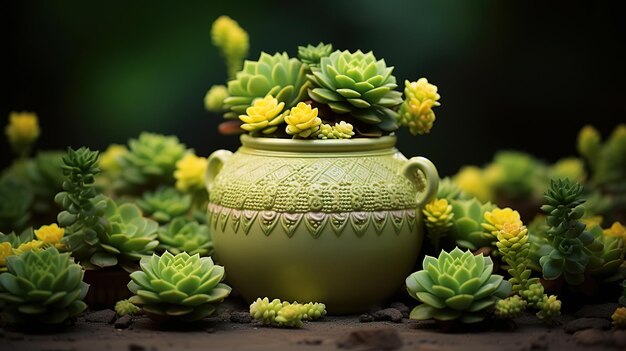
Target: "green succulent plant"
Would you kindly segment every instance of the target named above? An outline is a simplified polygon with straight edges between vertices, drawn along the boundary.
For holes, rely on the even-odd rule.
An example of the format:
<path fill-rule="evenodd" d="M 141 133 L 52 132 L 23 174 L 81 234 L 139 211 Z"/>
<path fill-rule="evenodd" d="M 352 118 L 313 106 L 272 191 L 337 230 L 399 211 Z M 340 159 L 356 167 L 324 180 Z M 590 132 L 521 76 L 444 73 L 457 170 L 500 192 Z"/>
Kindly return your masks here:
<path fill-rule="evenodd" d="M 230 110 L 223 115 L 227 119 L 235 119 L 246 113 L 246 109 L 252 105 L 255 99 L 271 95 L 279 101 L 285 103 L 285 110 L 295 106 L 298 102 L 303 101 L 310 83 L 306 76 L 307 66 L 295 58 L 291 58 L 285 53 L 277 53 L 272 55 L 262 52 L 258 61 L 252 61 L 246 60 L 242 70 L 236 74 L 236 78 L 228 82 L 228 92 L 230 96 L 224 100 L 224 109 Z"/>
<path fill-rule="evenodd" d="M 481 321 L 485 318 L 486 312 L 494 306 L 498 300 L 506 298 L 511 292 L 511 284 L 501 276 L 493 274 L 493 263 L 490 257 L 474 256 L 469 250 L 464 252 L 457 247 L 449 253 L 442 250 L 438 258 L 427 255 L 423 261 L 423 270 L 411 274 L 406 280 L 406 285 L 410 296 L 423 303 L 414 308 L 410 314 L 411 319 L 423 320 L 433 318 L 440 321 L 459 320 L 464 323 L 473 323 Z"/>
<path fill-rule="evenodd" d="M 551 243 L 552 248 L 549 254 L 541 257 L 539 261 L 542 269 L 544 278 L 550 280 L 556 279 L 563 275 L 568 284 L 579 285 L 584 281 L 584 274 L 593 253 L 601 251 L 603 247 L 601 243 L 595 240 L 593 235 L 585 230 L 585 225 L 578 220 L 583 216 L 585 211 L 582 198 L 583 187 L 577 183 L 572 183 L 567 179 L 551 180 L 550 187 L 544 196 L 545 203 L 541 208 L 547 215 L 547 223 L 549 228 L 546 233 Z"/>
<path fill-rule="evenodd" d="M 545 165 L 537 159 L 526 153 L 515 151 L 500 151 L 494 156 L 494 160 L 486 169 L 487 181 L 499 196 L 514 199 L 526 198 L 541 194 L 545 190 L 544 185 L 547 181 L 547 169 Z"/>
<path fill-rule="evenodd" d="M 177 137 L 144 132 L 139 135 L 138 139 L 130 139 L 128 143 L 129 147 L 129 152 L 124 154 L 120 159 L 121 169 L 120 177 L 115 181 L 115 187 L 122 192 L 137 192 L 137 190 L 153 189 L 158 185 L 173 185 L 175 180 L 173 174 L 176 168 L 176 162 L 182 159 L 186 151 L 186 146 L 180 143 Z"/>
<path fill-rule="evenodd" d="M 65 235 L 61 242 L 82 265 L 89 267 L 98 264 L 97 260 L 92 262 L 94 254 L 104 251 L 99 242 L 107 234 L 105 228 L 107 224 L 102 218 L 106 205 L 106 197 L 100 194 L 95 186 L 95 177 L 100 171 L 98 167 L 98 152 L 83 148 L 76 150 L 69 148 L 67 153 L 64 157 L 62 169 L 67 178 L 63 183 L 63 191 L 55 195 L 55 201 L 65 209 L 57 215 L 57 220 L 60 226 L 65 228 Z"/>
<path fill-rule="evenodd" d="M 192 200 L 191 195 L 185 195 L 181 193 L 173 187 L 161 187 L 156 190 L 157 191 L 144 193 L 142 198 L 137 201 L 137 205 L 143 210 L 146 215 L 161 223 L 169 222 L 174 218 L 185 214 L 190 209 Z"/>
<path fill-rule="evenodd" d="M 57 207 L 53 200 L 55 195 L 62 190 L 62 185 L 65 178 L 62 168 L 64 152 L 58 151 L 46 151 L 44 152 L 38 152 L 36 156 L 28 164 L 26 168 L 26 177 L 33 190 L 35 198 L 32 208 L 34 213 L 47 214 L 57 211 Z"/>
<path fill-rule="evenodd" d="M 437 193 L 436 198 L 441 199 L 445 199 L 449 201 L 456 200 L 466 199 L 468 198 L 463 192 L 449 177 L 445 177 L 439 181 L 439 185 Z"/>
<path fill-rule="evenodd" d="M 448 235 L 458 246 L 474 250 L 478 249 L 482 247 L 491 245 L 492 239 L 487 235 L 485 235 L 484 230 L 481 225 L 484 221 L 484 216 L 485 212 L 493 210 L 496 206 L 489 202 L 483 204 L 475 198 L 467 200 L 455 200 L 451 201 L 454 216 L 453 225 L 449 230 Z"/>
<path fill-rule="evenodd" d="M 393 67 L 387 67 L 385 60 L 377 60 L 372 52 L 364 53 L 359 50 L 353 53 L 346 51 L 336 51 L 321 59 L 319 66 L 312 66 L 309 78 L 314 86 L 309 92 L 309 96 L 318 103 L 327 104 L 334 113 L 341 114 L 349 114 L 361 124 L 367 126 L 374 126 L 383 131 L 389 132 L 398 128 L 397 120 L 398 116 L 397 112 L 392 109 L 402 103 L 401 93 L 394 90 L 397 86 L 396 79 L 392 74 Z"/>
<path fill-rule="evenodd" d="M 196 221 L 187 219 L 183 217 L 178 217 L 165 226 L 161 227 L 158 232 L 158 239 L 160 243 L 159 248 L 170 252 L 174 254 L 180 253 L 184 251 L 192 255 L 197 253 L 203 256 L 207 256 L 211 254 L 213 247 L 208 225 L 204 224 L 200 224 Z"/>
<path fill-rule="evenodd" d="M 157 319 L 173 319 L 186 322 L 191 322 L 210 316 L 215 310 L 215 305 L 225 299 L 231 293 L 231 288 L 227 285 L 219 282 L 224 278 L 224 267 L 214 264 L 210 257 L 201 257 L 197 254 L 189 256 L 185 251 L 175 256 L 166 251 L 163 255 L 142 258 L 140 265 L 142 270 L 130 274 L 132 280 L 128 285 L 129 290 L 136 294 L 128 300 L 141 307 L 151 317 Z"/>
<path fill-rule="evenodd" d="M 33 323 L 56 324 L 61 323 L 85 310 L 86 304 L 82 301 L 88 290 L 88 285 L 82 281 L 83 273 L 81 266 L 73 262 L 68 253 L 61 254 L 53 247 L 48 249 L 36 252 L 29 251 L 21 255 L 7 257 L 7 272 L 0 274 L 0 309 L 4 318 L 11 324 L 29 324 Z"/>
<path fill-rule="evenodd" d="M 526 309 L 528 303 L 518 295 L 514 295 L 498 301 L 496 302 L 495 309 L 495 313 L 498 318 L 505 319 L 511 319 L 520 317 Z"/>
<path fill-rule="evenodd" d="M 598 225 L 594 225 L 588 230 L 594 238 L 596 242 L 603 244 L 603 250 L 591 252 L 589 263 L 587 267 L 586 272 L 602 282 L 614 282 L 624 279 L 625 273 L 621 267 L 624 261 L 625 248 L 623 238 L 604 235 L 602 228 Z"/>
<path fill-rule="evenodd" d="M 298 47 L 298 56 L 301 61 L 306 64 L 310 66 L 315 66 L 319 65 L 321 58 L 326 57 L 330 55 L 332 51 L 332 44 L 325 44 L 321 42 L 316 46 L 310 45 Z"/>
<path fill-rule="evenodd" d="M 108 199 L 104 213 L 108 223 L 106 230 L 107 235 L 101 239 L 101 246 L 105 252 L 96 254 L 96 258 L 92 257 L 91 261 L 97 260 L 100 266 L 112 266 L 118 264 L 123 268 L 130 272 L 135 270 L 135 262 L 151 254 L 158 245 L 157 237 L 158 223 L 148 218 L 144 218 L 141 211 L 136 205 L 129 203 L 125 203 L 118 206 L 113 200 Z"/>
<path fill-rule="evenodd" d="M 266 297 L 264 298 L 259 298 L 250 305 L 250 314 L 252 318 L 266 325 L 270 325 L 282 327 L 302 327 L 302 320 L 316 320 L 326 315 L 325 305 L 322 303 L 315 303 L 311 302 L 304 304 L 285 302 L 275 298 L 271 301 Z"/>
<path fill-rule="evenodd" d="M 34 233 L 32 228 L 27 228 L 19 234 L 14 233 L 16 232 L 11 232 L 7 234 L 0 232 L 0 243 L 6 242 L 10 243 L 13 248 L 17 248 L 22 244 L 31 241 L 35 239 Z"/>
<path fill-rule="evenodd" d="M 133 315 L 139 314 L 141 311 L 141 309 L 128 300 L 124 299 L 117 302 L 116 303 L 114 308 L 118 316 Z"/>
<path fill-rule="evenodd" d="M 32 190 L 27 183 L 9 174 L 0 178 L 0 232 L 21 231 L 27 227 L 31 218 L 30 209 L 32 205 L 34 197 Z"/>

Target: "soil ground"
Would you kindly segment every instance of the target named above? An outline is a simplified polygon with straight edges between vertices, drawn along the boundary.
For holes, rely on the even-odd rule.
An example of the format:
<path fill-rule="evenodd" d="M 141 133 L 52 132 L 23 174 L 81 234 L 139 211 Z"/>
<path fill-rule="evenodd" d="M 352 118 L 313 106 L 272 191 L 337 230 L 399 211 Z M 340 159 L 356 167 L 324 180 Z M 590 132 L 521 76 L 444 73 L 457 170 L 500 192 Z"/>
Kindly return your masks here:
<path fill-rule="evenodd" d="M 125 329 L 117 329 L 113 324 L 88 322 L 83 315 L 77 319 L 74 325 L 55 330 L 25 332 L 8 328 L 0 330 L 0 350 L 76 351 L 80 350 L 99 351 L 119 350 L 140 351 L 184 350 L 268 350 L 272 351 L 294 350 L 312 351 L 331 350 L 420 350 L 425 351 L 448 350 L 505 350 L 509 351 L 536 350 L 626 350 L 626 332 L 595 329 L 588 329 L 571 334 L 566 333 L 564 326 L 576 318 L 568 315 L 559 317 L 557 326 L 548 329 L 531 314 L 518 318 L 515 325 L 502 322 L 484 323 L 479 326 L 444 332 L 433 322 L 420 322 L 403 319 L 401 323 L 382 321 L 359 323 L 359 315 L 334 317 L 326 317 L 318 321 L 305 323 L 302 329 L 282 329 L 263 326 L 256 323 L 238 323 L 230 321 L 231 313 L 245 311 L 246 307 L 241 301 L 229 299 L 219 309 L 217 315 L 193 326 L 183 325 L 164 327 L 143 316 L 134 317 L 132 325 Z"/>

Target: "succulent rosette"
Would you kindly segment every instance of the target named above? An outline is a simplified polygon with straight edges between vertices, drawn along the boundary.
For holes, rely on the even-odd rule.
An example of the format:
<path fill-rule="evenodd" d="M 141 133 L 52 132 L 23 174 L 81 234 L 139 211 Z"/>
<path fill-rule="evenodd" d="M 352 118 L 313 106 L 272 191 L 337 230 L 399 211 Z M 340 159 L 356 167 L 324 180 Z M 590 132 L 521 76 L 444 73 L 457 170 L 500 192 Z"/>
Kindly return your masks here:
<path fill-rule="evenodd" d="M 227 119 L 235 119 L 245 114 L 247 109 L 253 105 L 254 100 L 263 98 L 270 94 L 280 102 L 285 104 L 285 108 L 288 109 L 303 101 L 310 83 L 306 76 L 306 66 L 296 58 L 291 58 L 285 53 L 277 53 L 272 55 L 262 52 L 258 61 L 245 61 L 242 70 L 236 74 L 236 78 L 228 82 L 228 92 L 230 96 L 224 99 L 224 109 L 230 110 L 223 115 Z"/>
<path fill-rule="evenodd" d="M 327 57 L 322 57 L 318 66 L 312 66 L 309 78 L 313 83 L 314 87 L 309 90 L 309 96 L 318 103 L 327 104 L 334 113 L 350 115 L 362 124 L 376 127 L 383 131 L 392 131 L 398 128 L 398 113 L 392 109 L 402 103 L 401 93 L 394 90 L 397 86 L 396 79 L 392 74 L 393 67 L 387 67 L 385 60 L 377 60 L 372 52 L 364 53 L 359 50 L 353 53 L 347 51 L 335 51 Z"/>
<path fill-rule="evenodd" d="M 215 311 L 215 305 L 225 299 L 231 293 L 231 287 L 219 282 L 224 278 L 224 268 L 214 264 L 210 257 L 201 257 L 197 254 L 191 256 L 185 252 L 176 255 L 166 252 L 162 255 L 143 258 L 140 263 L 141 271 L 133 272 L 130 276 L 132 280 L 128 285 L 129 290 L 136 294 L 128 300 L 141 307 L 151 317 L 155 319 L 173 319 L 188 322 L 196 321 L 209 316 Z"/>
<path fill-rule="evenodd" d="M 485 318 L 486 312 L 493 308 L 496 302 L 507 297 L 511 291 L 511 284 L 501 276 L 493 274 L 493 263 L 490 257 L 485 257 L 481 255 L 475 256 L 469 251 L 462 251 L 457 247 L 449 253 L 442 250 L 438 258 L 426 256 L 423 261 L 423 270 L 411 274 L 406 280 L 407 289 L 410 296 L 424 303 L 414 308 L 410 315 L 411 319 L 425 320 L 433 318 L 440 321 L 459 320 L 464 323 L 473 323 L 481 321 Z"/>
<path fill-rule="evenodd" d="M 624 259 L 625 250 L 624 241 L 622 237 L 604 235 L 602 228 L 598 225 L 594 225 L 588 230 L 594 237 L 596 241 L 603 244 L 602 251 L 595 251 L 591 252 L 589 264 L 587 268 L 587 272 L 598 279 L 603 282 L 612 282 L 624 279 L 626 271 L 622 266 Z"/>
<path fill-rule="evenodd" d="M 118 206 L 113 200 L 109 199 L 105 210 L 104 215 L 108 222 L 106 229 L 107 236 L 102 238 L 100 245 L 105 252 L 97 253 L 91 259 L 92 262 L 106 263 L 104 266 L 110 266 L 118 264 L 129 271 L 135 270 L 133 263 L 148 255 L 152 254 L 154 249 L 158 246 L 157 235 L 158 224 L 154 221 L 143 217 L 141 210 L 135 205 L 128 202 Z"/>
<path fill-rule="evenodd" d="M 34 197 L 31 187 L 25 182 L 11 175 L 0 178 L 0 204 L 0 231 L 9 232 L 13 230 L 21 230 L 25 228 L 31 217 L 30 210 Z"/>
<path fill-rule="evenodd" d="M 148 192 L 144 193 L 142 198 L 137 201 L 137 205 L 142 209 L 144 213 L 160 223 L 170 222 L 174 218 L 185 214 L 191 206 L 191 196 L 182 194 L 173 187 L 161 187 L 153 192 Z"/>
<path fill-rule="evenodd" d="M 185 145 L 180 143 L 177 137 L 144 132 L 139 135 L 138 139 L 131 139 L 128 144 L 129 146 L 129 152 L 124 154 L 120 159 L 121 167 L 121 172 L 120 177 L 117 181 L 116 187 L 125 191 L 132 191 L 138 188 L 152 188 L 156 184 L 174 184 L 174 173 L 177 161 L 183 158 L 186 151 Z"/>
<path fill-rule="evenodd" d="M 184 251 L 192 255 L 197 253 L 203 256 L 209 255 L 213 248 L 208 226 L 182 217 L 178 217 L 173 220 L 167 225 L 160 228 L 158 232 L 159 248 L 177 254 Z"/>
<path fill-rule="evenodd" d="M 303 46 L 298 46 L 298 56 L 302 62 L 310 66 L 318 65 L 321 59 L 330 55 L 332 51 L 332 44 L 325 44 L 322 42 L 315 46 L 311 45 Z"/>
<path fill-rule="evenodd" d="M 483 204 L 475 198 L 467 200 L 455 200 L 451 201 L 453 217 L 453 224 L 448 233 L 451 239 L 455 241 L 456 245 L 473 250 L 478 249 L 482 247 L 491 245 L 491 240 L 489 236 L 485 234 L 481 224 L 484 222 L 484 214 L 496 207 L 489 202 Z"/>
<path fill-rule="evenodd" d="M 82 301 L 88 290 L 88 285 L 82 281 L 83 271 L 81 266 L 73 262 L 69 253 L 60 254 L 54 247 L 39 251 L 28 251 L 21 255 L 7 257 L 7 272 L 0 274 L 0 309 L 5 320 L 12 324 L 23 324 L 32 323 L 55 324 L 61 323 L 85 310 L 86 304 Z"/>

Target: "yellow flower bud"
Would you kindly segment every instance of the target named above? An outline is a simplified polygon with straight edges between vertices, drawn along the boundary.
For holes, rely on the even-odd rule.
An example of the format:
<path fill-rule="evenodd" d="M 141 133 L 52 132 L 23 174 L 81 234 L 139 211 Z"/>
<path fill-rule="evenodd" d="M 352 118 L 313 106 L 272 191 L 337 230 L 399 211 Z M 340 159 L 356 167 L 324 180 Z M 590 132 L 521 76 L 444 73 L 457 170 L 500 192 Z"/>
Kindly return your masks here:
<path fill-rule="evenodd" d="M 4 242 L 0 243 L 0 267 L 2 267 L 6 266 L 6 258 L 14 254 L 13 251 L 11 244 L 7 242 Z"/>
<path fill-rule="evenodd" d="M 176 163 L 176 169 L 174 173 L 174 176 L 176 180 L 176 188 L 183 192 L 199 190 L 204 188 L 204 179 L 207 167 L 207 159 L 203 157 L 199 157 L 191 153 L 189 153 Z"/>
<path fill-rule="evenodd" d="M 437 92 L 438 89 L 436 85 L 430 84 L 426 78 L 421 78 L 415 82 L 409 82 L 407 79 L 405 82 L 405 89 L 404 91 L 407 99 L 418 99 L 420 102 L 433 101 L 429 104 L 432 106 L 438 106 L 441 104 L 436 101 L 440 99 L 440 96 Z"/>
<path fill-rule="evenodd" d="M 349 139 L 355 134 L 353 130 L 353 125 L 344 121 L 339 121 L 341 122 L 334 124 L 336 125 L 332 127 L 333 131 L 334 138 L 339 139 Z"/>
<path fill-rule="evenodd" d="M 618 329 L 626 329 L 626 307 L 621 306 L 617 308 L 614 312 L 611 317 L 613 326 Z"/>
<path fill-rule="evenodd" d="M 240 115 L 239 119 L 245 123 L 240 128 L 250 132 L 262 130 L 266 135 L 276 130 L 276 126 L 284 121 L 284 114 L 281 114 L 286 103 L 282 102 L 278 103 L 278 100 L 268 94 L 265 98 L 255 100 L 252 106 L 251 106 L 246 109 L 246 115 Z"/>
<path fill-rule="evenodd" d="M 21 254 L 28 251 L 37 251 L 41 250 L 43 245 L 44 245 L 44 242 L 40 240 L 34 240 L 24 243 L 22 243 L 15 251 L 19 254 Z"/>
<path fill-rule="evenodd" d="M 626 228 L 619 222 L 614 222 L 610 228 L 604 230 L 603 233 L 605 236 L 612 237 L 620 237 L 624 238 L 624 241 L 626 241 Z"/>
<path fill-rule="evenodd" d="M 249 46 L 249 38 L 247 32 L 240 27 L 238 23 L 227 16 L 220 16 L 212 25 L 211 33 L 213 44 L 219 48 L 226 61 L 228 68 L 228 74 L 231 78 L 235 76 L 236 72 L 241 69 L 242 63 L 248 52 Z"/>
<path fill-rule="evenodd" d="M 425 221 L 426 225 L 429 229 L 433 229 L 438 230 L 444 232 L 448 230 L 453 224 L 452 219 L 454 215 L 452 212 L 452 207 L 445 198 L 440 199 L 436 199 L 425 205 L 423 212 L 425 216 Z"/>
<path fill-rule="evenodd" d="M 285 118 L 287 125 L 286 130 L 287 134 L 296 136 L 302 138 L 307 138 L 317 131 L 321 124 L 321 120 L 318 116 L 318 109 L 314 108 L 312 109 L 310 105 L 303 102 L 299 102 L 296 107 L 293 107 L 290 112 Z"/>
<path fill-rule="evenodd" d="M 39 229 L 35 230 L 35 235 L 40 241 L 54 245 L 59 244 L 62 238 L 64 237 L 65 229 L 61 228 L 55 223 L 49 225 L 42 225 Z"/>
<path fill-rule="evenodd" d="M 453 182 L 463 191 L 467 194 L 475 197 L 482 202 L 490 201 L 492 195 L 490 188 L 484 180 L 483 173 L 478 167 L 472 166 L 464 166 L 453 178 Z"/>
<path fill-rule="evenodd" d="M 9 124 L 6 126 L 5 131 L 10 144 L 15 153 L 22 157 L 26 157 L 30 151 L 32 145 L 39 136 L 40 134 L 40 130 L 36 114 L 28 112 L 11 112 L 9 116 Z"/>
<path fill-rule="evenodd" d="M 603 221 L 603 217 L 601 216 L 590 216 L 592 217 L 582 218 L 580 220 L 584 225 L 585 223 L 586 228 L 590 228 L 596 225 L 600 225 L 601 226 Z"/>
<path fill-rule="evenodd" d="M 415 82 L 405 81 L 405 99 L 400 108 L 399 115 L 399 121 L 400 125 L 407 126 L 413 135 L 424 134 L 429 133 L 435 120 L 435 115 L 431 108 L 441 104 L 437 101 L 441 98 L 437 91 L 437 87 L 429 83 L 426 78 L 421 78 Z"/>
<path fill-rule="evenodd" d="M 5 131 L 10 143 L 16 143 L 25 142 L 30 143 L 37 139 L 40 135 L 40 131 L 38 121 L 36 114 L 28 112 L 11 112 L 9 118 L 9 124 L 6 128 Z"/>
<path fill-rule="evenodd" d="M 508 224 L 519 227 L 523 226 L 520 216 L 519 212 L 515 211 L 510 208 L 505 208 L 503 209 L 497 208 L 493 210 L 485 212 L 484 217 L 487 223 L 482 223 L 483 228 L 492 234 L 492 235 L 497 236 L 498 232 L 502 230 L 504 225 Z"/>

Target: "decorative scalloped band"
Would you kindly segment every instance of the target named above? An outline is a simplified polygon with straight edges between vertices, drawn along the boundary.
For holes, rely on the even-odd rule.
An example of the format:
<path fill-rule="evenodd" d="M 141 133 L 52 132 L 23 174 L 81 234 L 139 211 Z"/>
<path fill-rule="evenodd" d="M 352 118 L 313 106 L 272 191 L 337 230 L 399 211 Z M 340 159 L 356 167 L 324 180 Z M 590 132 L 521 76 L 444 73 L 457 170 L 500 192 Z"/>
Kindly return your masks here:
<path fill-rule="evenodd" d="M 406 226 L 411 231 L 416 227 L 416 209 L 406 209 L 365 212 L 347 212 L 329 213 L 317 212 L 295 213 L 284 213 L 272 211 L 242 210 L 234 209 L 210 203 L 208 207 L 209 224 L 211 229 L 225 231 L 228 225 L 236 232 L 242 231 L 247 235 L 256 221 L 265 235 L 269 236 L 279 224 L 290 238 L 299 226 L 304 226 L 314 238 L 318 238 L 325 228 L 330 227 L 336 235 L 340 236 L 346 226 L 350 225 L 358 236 L 362 236 L 372 226 L 378 235 L 382 233 L 388 221 L 397 235 Z"/>

